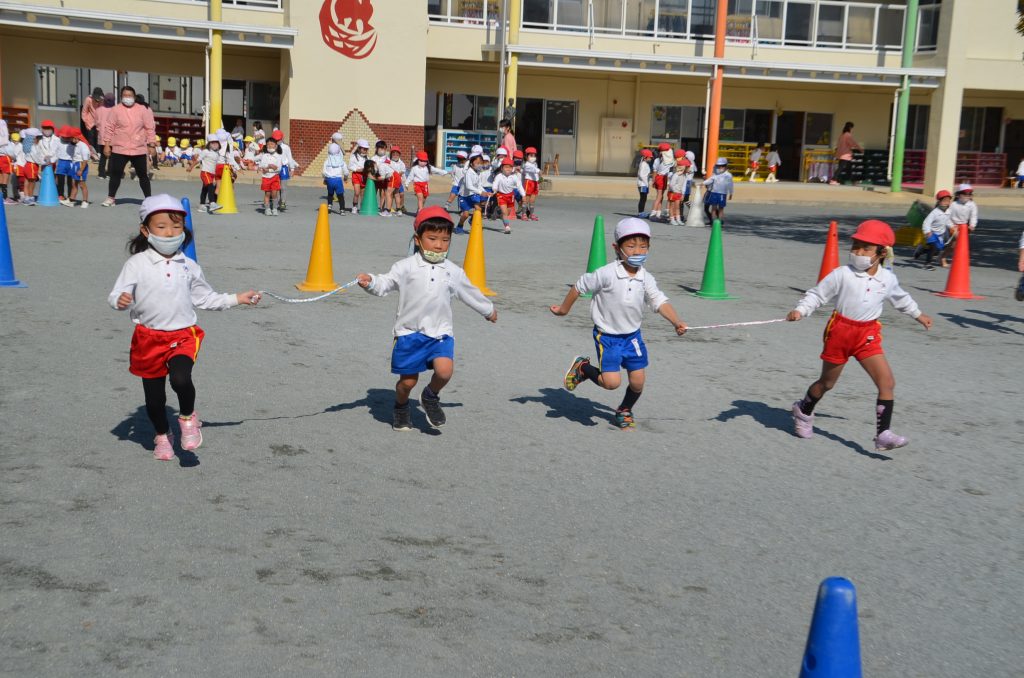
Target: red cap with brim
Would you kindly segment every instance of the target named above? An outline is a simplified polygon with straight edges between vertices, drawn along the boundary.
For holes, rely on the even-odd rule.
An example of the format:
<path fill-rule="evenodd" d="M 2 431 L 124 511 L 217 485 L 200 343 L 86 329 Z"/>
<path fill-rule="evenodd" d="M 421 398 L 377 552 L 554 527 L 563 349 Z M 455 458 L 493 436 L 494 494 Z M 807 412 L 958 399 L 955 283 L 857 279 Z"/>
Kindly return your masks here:
<path fill-rule="evenodd" d="M 869 220 L 861 223 L 853 234 L 852 239 L 867 243 L 887 247 L 892 247 L 895 243 L 895 236 L 891 227 L 886 223 L 879 220 Z"/>
<path fill-rule="evenodd" d="M 414 220 L 413 225 L 414 232 L 418 234 L 419 229 L 423 222 L 429 219 L 443 219 L 453 226 L 454 224 L 453 219 L 445 207 L 438 205 L 426 207 L 418 212 Z"/>

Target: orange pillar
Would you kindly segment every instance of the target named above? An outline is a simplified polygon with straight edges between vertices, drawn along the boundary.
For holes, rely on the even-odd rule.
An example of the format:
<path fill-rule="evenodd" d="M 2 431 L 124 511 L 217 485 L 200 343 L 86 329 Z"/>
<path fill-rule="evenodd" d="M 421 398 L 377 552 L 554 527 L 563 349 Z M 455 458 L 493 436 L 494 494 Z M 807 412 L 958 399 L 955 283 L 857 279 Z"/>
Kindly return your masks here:
<path fill-rule="evenodd" d="M 716 65 L 712 82 L 712 89 L 710 107 L 708 114 L 708 132 L 706 164 L 704 171 L 709 173 L 718 157 L 718 153 L 723 83 L 723 70 L 721 66 Z M 714 56 L 717 60 L 724 58 L 725 46 L 725 34 L 728 0 L 718 0 L 716 11 Z"/>

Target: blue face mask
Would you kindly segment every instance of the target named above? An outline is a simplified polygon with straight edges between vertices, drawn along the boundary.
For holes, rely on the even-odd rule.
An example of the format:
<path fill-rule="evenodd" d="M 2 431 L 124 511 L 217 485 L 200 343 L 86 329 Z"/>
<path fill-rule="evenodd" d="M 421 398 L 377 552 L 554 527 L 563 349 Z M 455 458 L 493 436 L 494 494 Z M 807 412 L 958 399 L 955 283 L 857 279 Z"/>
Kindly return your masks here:
<path fill-rule="evenodd" d="M 184 242 L 185 236 L 184 232 L 176 236 L 170 237 L 162 237 L 151 234 L 147 237 L 149 244 L 159 253 L 164 256 L 171 256 L 179 250 Z"/>
<path fill-rule="evenodd" d="M 637 268 L 641 267 L 644 264 L 648 257 L 645 253 L 640 255 L 636 255 L 630 256 L 626 258 L 626 262 L 631 266 Z"/>

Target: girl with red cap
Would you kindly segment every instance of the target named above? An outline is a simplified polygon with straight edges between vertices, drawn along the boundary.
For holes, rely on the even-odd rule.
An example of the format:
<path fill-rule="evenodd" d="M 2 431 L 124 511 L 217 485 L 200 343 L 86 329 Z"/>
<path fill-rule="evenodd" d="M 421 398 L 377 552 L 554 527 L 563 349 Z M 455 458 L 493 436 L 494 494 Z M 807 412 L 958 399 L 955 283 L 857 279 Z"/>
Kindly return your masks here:
<path fill-rule="evenodd" d="M 537 156 L 537 149 L 531 146 L 524 149 L 525 156 L 522 168 L 522 177 L 525 191 L 523 200 L 524 220 L 540 221 L 534 212 L 536 200 L 539 193 L 539 187 L 541 179 Z"/>
<path fill-rule="evenodd" d="M 653 220 L 660 218 L 662 214 L 662 206 L 667 188 L 669 175 L 673 170 L 675 163 L 674 156 L 670 143 L 663 142 L 658 145 L 658 156 L 655 160 L 653 166 L 654 177 L 653 182 L 656 193 L 654 205 L 649 217 Z"/>
<path fill-rule="evenodd" d="M 922 254 L 926 254 L 925 270 L 935 270 L 931 263 L 934 255 L 938 253 L 943 267 L 947 266 L 944 252 L 947 239 L 952 227 L 952 222 L 948 211 L 953 197 L 948 190 L 941 190 L 936 195 L 936 204 L 934 208 L 925 219 L 922 225 L 922 230 L 925 241 L 915 251 L 914 260 L 918 259 Z"/>
<path fill-rule="evenodd" d="M 271 138 L 275 139 L 277 143 L 277 152 L 281 157 L 281 161 L 279 164 L 281 185 L 278 193 L 279 197 L 277 211 L 284 211 L 286 208 L 286 192 L 287 182 L 298 165 L 294 160 L 290 146 L 283 141 L 283 134 L 279 129 L 275 129 L 271 134 Z"/>
<path fill-rule="evenodd" d="M 825 329 L 821 376 L 808 389 L 803 399 L 793 403 L 792 410 L 796 436 L 810 439 L 813 435 L 814 408 L 823 395 L 835 386 L 849 358 L 855 357 L 877 386 L 875 451 L 887 451 L 905 446 L 908 441 L 891 430 L 895 382 L 893 374 L 882 347 L 881 325 L 878 321 L 886 299 L 898 310 L 914 318 L 928 330 L 932 324 L 931 318 L 921 312 L 916 302 L 901 287 L 892 271 L 882 266 L 883 261 L 891 258 L 895 235 L 887 223 L 870 219 L 860 224 L 852 237 L 849 265 L 836 268 L 807 293 L 787 316 L 788 321 L 798 321 L 835 297 L 837 303 Z"/>
<path fill-rule="evenodd" d="M 406 187 L 412 186 L 417 198 L 417 213 L 424 208 L 426 199 L 429 195 L 429 175 L 448 175 L 447 171 L 430 165 L 428 154 L 424 151 L 418 151 L 413 164 L 409 170 L 405 183 Z"/>
<path fill-rule="evenodd" d="M 401 150 L 399 146 L 391 146 L 389 158 L 384 162 L 391 167 L 391 174 L 386 185 L 385 200 L 385 209 L 389 210 L 391 216 L 396 216 L 404 212 L 404 188 L 403 184 L 407 168 L 401 157 Z"/>

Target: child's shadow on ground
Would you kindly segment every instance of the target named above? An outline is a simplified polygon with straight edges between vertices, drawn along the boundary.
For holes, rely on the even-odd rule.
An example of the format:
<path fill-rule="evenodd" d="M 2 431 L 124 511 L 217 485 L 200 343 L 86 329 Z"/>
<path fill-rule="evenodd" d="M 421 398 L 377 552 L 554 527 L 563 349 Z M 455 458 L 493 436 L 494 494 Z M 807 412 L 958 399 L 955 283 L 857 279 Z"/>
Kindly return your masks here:
<path fill-rule="evenodd" d="M 976 328 L 994 331 L 1001 334 L 1015 334 L 1024 336 L 1024 332 L 1012 327 L 1007 323 L 1022 323 L 1024 319 L 1000 313 L 970 309 L 966 309 L 963 313 L 974 313 L 984 317 L 976 318 L 958 314 L 944 312 L 937 314 L 962 328 Z"/>
<path fill-rule="evenodd" d="M 539 390 L 540 396 L 520 396 L 509 401 L 522 404 L 538 402 L 550 408 L 545 417 L 552 418 L 564 418 L 576 423 L 587 426 L 596 426 L 602 421 L 606 421 L 615 413 L 614 409 L 584 397 L 575 396 L 562 389 L 552 388 L 544 388 Z"/>
<path fill-rule="evenodd" d="M 348 403 L 342 403 L 325 408 L 324 413 L 328 413 L 363 408 L 367 408 L 370 414 L 376 421 L 390 425 L 393 423 L 392 418 L 395 399 L 395 391 L 391 389 L 384 389 L 370 388 L 365 397 Z M 418 406 L 418 397 L 415 392 L 410 400 L 410 404 L 413 423 L 426 433 L 433 435 L 440 435 L 440 431 L 429 427 L 423 414 Z M 445 401 L 442 396 L 442 404 L 444 408 L 463 407 L 463 403 L 456 403 Z"/>
<path fill-rule="evenodd" d="M 743 416 L 749 416 L 766 428 L 778 430 L 792 435 L 792 416 L 789 411 L 756 401 L 736 400 L 732 402 L 732 409 L 724 411 L 713 419 L 724 422 Z M 815 426 L 815 432 L 828 439 L 839 443 L 866 457 L 878 460 L 891 460 L 891 457 L 872 451 L 867 450 L 856 442 L 848 440 Z M 838 418 L 827 415 L 817 414 L 815 418 Z"/>
<path fill-rule="evenodd" d="M 152 450 L 155 432 L 146 412 L 145 406 L 141 406 L 124 420 L 111 429 L 111 433 L 121 441 L 129 441 L 141 445 L 147 450 Z M 196 454 L 190 451 L 182 450 L 177 435 L 175 435 L 175 450 L 180 466 L 187 468 L 198 466 L 200 461 Z M 165 408 L 166 415 L 173 428 L 176 417 L 170 408 Z"/>

